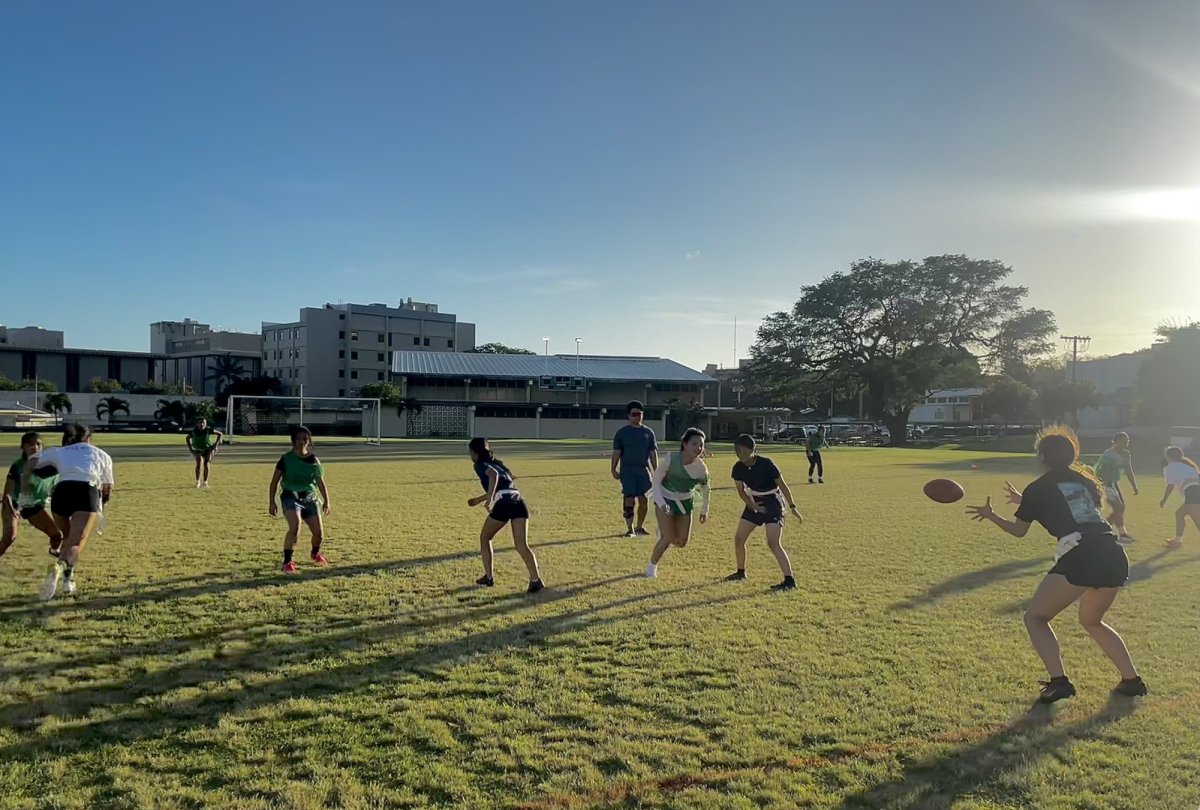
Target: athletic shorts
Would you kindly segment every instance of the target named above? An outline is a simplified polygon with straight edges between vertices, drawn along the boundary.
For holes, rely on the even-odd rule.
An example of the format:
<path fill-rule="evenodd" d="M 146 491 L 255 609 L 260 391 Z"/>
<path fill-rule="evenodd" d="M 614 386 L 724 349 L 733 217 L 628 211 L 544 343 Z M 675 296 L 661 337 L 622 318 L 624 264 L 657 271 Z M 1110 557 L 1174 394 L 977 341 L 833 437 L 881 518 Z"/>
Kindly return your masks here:
<path fill-rule="evenodd" d="M 676 516 L 691 515 L 694 510 L 694 496 L 683 500 L 666 499 L 667 510 L 669 514 Z"/>
<path fill-rule="evenodd" d="M 1105 499 L 1110 506 L 1116 506 L 1125 507 L 1125 502 L 1118 483 L 1104 485 L 1104 489 Z"/>
<path fill-rule="evenodd" d="M 77 513 L 97 513 L 101 511 L 101 493 L 99 488 L 83 481 L 60 481 L 55 488 L 52 497 L 51 507 L 53 514 L 61 517 L 68 518 Z"/>
<path fill-rule="evenodd" d="M 24 507 L 20 507 L 19 515 L 23 520 L 28 521 L 33 517 L 40 513 L 45 511 L 45 504 L 37 504 Z"/>
<path fill-rule="evenodd" d="M 203 450 L 193 449 L 191 452 L 196 456 L 204 458 L 206 460 L 210 460 L 215 453 L 217 448 L 214 446 Z"/>
<path fill-rule="evenodd" d="M 1096 588 L 1122 587 L 1128 582 L 1129 564 L 1124 548 L 1119 544 L 1115 535 L 1110 534 L 1084 535 L 1077 546 L 1062 556 L 1048 573 L 1063 575 L 1071 584 L 1079 587 Z"/>
<path fill-rule="evenodd" d="M 620 476 L 623 497 L 645 497 L 652 486 L 650 472 L 647 468 L 641 469 L 632 469 L 628 471 L 622 469 Z"/>
<path fill-rule="evenodd" d="M 762 526 L 770 524 L 783 524 L 785 516 L 782 500 L 772 496 L 756 502 L 763 508 L 762 512 L 747 508 L 743 511 L 741 519 L 757 526 Z"/>
<path fill-rule="evenodd" d="M 312 492 L 300 493 L 284 490 L 281 495 L 280 500 L 282 508 L 286 511 L 298 511 L 302 520 L 307 520 L 319 516 L 321 509 L 321 502 L 315 497 Z"/>
<path fill-rule="evenodd" d="M 1195 485 L 1185 488 L 1183 492 L 1184 503 L 1191 505 L 1200 505 L 1200 485 Z"/>
<path fill-rule="evenodd" d="M 490 518 L 504 524 L 517 519 L 529 519 L 529 513 L 526 503 L 520 493 L 515 493 L 499 496 L 489 513 Z"/>

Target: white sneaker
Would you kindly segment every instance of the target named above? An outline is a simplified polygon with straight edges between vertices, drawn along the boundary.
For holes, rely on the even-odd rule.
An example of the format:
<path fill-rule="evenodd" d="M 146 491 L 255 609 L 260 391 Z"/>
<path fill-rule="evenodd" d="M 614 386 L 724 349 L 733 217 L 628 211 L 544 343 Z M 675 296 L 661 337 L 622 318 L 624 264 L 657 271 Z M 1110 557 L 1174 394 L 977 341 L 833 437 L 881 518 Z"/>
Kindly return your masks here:
<path fill-rule="evenodd" d="M 1136 542 L 1135 538 L 1128 534 L 1121 534 L 1118 538 L 1118 543 L 1125 545 L 1132 544 Z"/>
<path fill-rule="evenodd" d="M 76 583 L 73 577 L 71 579 L 67 579 L 63 581 L 62 591 L 64 595 L 73 595 L 77 589 Z"/>
<path fill-rule="evenodd" d="M 205 480 L 200 486 L 205 489 L 209 488 L 209 483 Z"/>
<path fill-rule="evenodd" d="M 55 564 L 49 570 L 38 597 L 43 601 L 49 601 L 53 599 L 57 592 L 61 576 L 61 569 L 59 565 Z"/>
<path fill-rule="evenodd" d="M 198 489 L 202 487 L 202 483 L 201 481 L 197 481 L 195 487 L 195 488 L 199 488 Z"/>
<path fill-rule="evenodd" d="M 652 563 L 648 563 L 645 570 L 645 578 L 657 578 L 657 568 L 656 564 Z"/>

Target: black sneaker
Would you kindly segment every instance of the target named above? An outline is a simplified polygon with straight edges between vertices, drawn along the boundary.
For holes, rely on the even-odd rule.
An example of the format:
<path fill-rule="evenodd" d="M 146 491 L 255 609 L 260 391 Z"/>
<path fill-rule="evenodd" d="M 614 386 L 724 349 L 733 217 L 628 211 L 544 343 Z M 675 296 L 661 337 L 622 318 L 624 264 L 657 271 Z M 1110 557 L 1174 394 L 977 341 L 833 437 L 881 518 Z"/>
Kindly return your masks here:
<path fill-rule="evenodd" d="M 539 579 L 529 583 L 527 590 L 527 594 L 534 594 L 544 590 L 544 583 Z"/>
<path fill-rule="evenodd" d="M 620 537 L 627 538 L 632 538 L 636 537 L 635 531 L 631 528 L 625 531 Z"/>
<path fill-rule="evenodd" d="M 1114 688 L 1113 692 L 1119 694 L 1129 697 L 1140 697 L 1148 695 L 1148 688 L 1140 676 L 1132 679 L 1124 679 Z"/>
<path fill-rule="evenodd" d="M 1051 704 L 1063 699 L 1074 697 L 1076 693 L 1076 689 L 1067 677 L 1054 678 L 1047 682 L 1042 682 L 1042 688 L 1037 702 L 1045 704 Z"/>
<path fill-rule="evenodd" d="M 476 585 L 487 587 L 494 587 L 494 582 L 493 577 L 489 576 L 484 576 L 476 580 Z"/>
<path fill-rule="evenodd" d="M 785 577 L 783 581 L 771 587 L 771 591 L 781 591 L 792 590 L 796 588 L 796 583 L 793 577 Z"/>
<path fill-rule="evenodd" d="M 734 573 L 726 577 L 724 581 L 741 581 L 747 579 L 746 574 L 744 570 L 739 570 Z"/>

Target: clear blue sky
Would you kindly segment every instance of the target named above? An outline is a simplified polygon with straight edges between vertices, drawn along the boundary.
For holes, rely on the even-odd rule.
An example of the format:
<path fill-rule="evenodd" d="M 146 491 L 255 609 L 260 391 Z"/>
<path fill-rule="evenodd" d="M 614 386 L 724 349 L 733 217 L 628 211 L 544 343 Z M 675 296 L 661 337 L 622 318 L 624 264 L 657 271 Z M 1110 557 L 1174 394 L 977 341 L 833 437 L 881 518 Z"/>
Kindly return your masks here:
<path fill-rule="evenodd" d="M 64 329 L 72 346 L 146 351 L 150 321 L 188 317 L 246 330 L 327 302 L 429 300 L 479 325 L 479 339 L 571 351 L 578 335 L 587 353 L 661 354 L 696 366 L 733 360 L 733 317 L 746 348 L 762 315 L 792 303 L 800 287 L 867 255 L 896 259 L 955 251 L 1004 260 L 1033 291 L 1031 303 L 1056 310 L 1063 331 L 1092 333 L 1094 353 L 1144 346 L 1159 319 L 1200 314 L 1200 2 L 801 2 L 372 2 L 0 3 L 0 323 Z"/>

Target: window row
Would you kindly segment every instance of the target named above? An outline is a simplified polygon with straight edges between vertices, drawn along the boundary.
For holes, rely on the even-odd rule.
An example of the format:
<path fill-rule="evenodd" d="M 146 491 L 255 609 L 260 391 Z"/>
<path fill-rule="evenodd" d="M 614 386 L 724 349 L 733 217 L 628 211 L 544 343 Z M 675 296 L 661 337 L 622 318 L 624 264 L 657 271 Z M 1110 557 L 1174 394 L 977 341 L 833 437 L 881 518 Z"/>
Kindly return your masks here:
<path fill-rule="evenodd" d="M 300 349 L 287 349 L 285 354 L 285 350 L 263 351 L 263 360 L 300 359 Z"/>
<path fill-rule="evenodd" d="M 377 381 L 385 381 L 385 372 L 381 371 L 375 372 Z M 350 370 L 350 379 L 356 380 L 359 379 L 359 370 Z M 346 373 L 345 369 L 339 369 L 338 374 L 338 378 L 346 378 Z M 366 372 L 368 375 L 372 372 Z"/>

